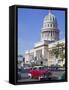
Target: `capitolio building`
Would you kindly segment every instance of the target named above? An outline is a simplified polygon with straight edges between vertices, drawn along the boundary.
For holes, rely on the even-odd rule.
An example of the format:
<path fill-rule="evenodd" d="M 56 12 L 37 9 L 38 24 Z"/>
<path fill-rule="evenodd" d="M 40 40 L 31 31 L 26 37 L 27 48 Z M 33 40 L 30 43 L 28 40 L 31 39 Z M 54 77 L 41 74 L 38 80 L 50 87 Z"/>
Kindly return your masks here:
<path fill-rule="evenodd" d="M 64 57 L 62 61 L 61 53 L 60 52 L 62 51 L 64 55 L 65 53 L 65 40 L 61 40 L 59 39 L 60 31 L 58 27 L 58 24 L 57 19 L 55 15 L 53 15 L 51 10 L 49 10 L 48 15 L 45 16 L 43 21 L 43 25 L 42 26 L 40 35 L 41 37 L 40 36 L 40 41 L 35 43 L 34 42 L 34 47 L 30 50 L 28 50 L 26 51 L 24 56 L 25 58 L 25 63 L 28 64 L 43 65 L 47 66 L 56 65 L 56 64 L 62 66 L 65 64 L 65 59 Z M 62 45 L 63 43 L 63 47 L 58 46 L 61 45 Z M 58 54 L 59 52 L 60 54 Z"/>

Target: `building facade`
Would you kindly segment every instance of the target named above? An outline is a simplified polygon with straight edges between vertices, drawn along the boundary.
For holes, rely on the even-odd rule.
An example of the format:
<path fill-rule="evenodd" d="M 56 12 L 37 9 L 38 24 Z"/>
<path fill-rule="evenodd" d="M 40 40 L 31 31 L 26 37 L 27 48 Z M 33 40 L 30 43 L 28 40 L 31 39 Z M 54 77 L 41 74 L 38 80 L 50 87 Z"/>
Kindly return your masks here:
<path fill-rule="evenodd" d="M 59 44 L 63 43 L 65 47 L 65 41 L 63 40 L 59 40 L 59 32 L 58 25 L 56 17 L 52 14 L 50 10 L 49 11 L 48 15 L 44 17 L 42 29 L 41 27 L 41 37 L 39 42 L 35 43 L 33 49 L 29 50 L 28 52 L 28 49 L 25 53 L 25 63 L 28 64 L 43 65 L 49 66 L 52 65 L 56 65 L 57 64 L 63 66 L 63 64 L 66 62 L 62 61 L 64 62 L 59 62 L 59 59 L 61 61 L 59 56 L 58 60 L 57 61 L 55 55 L 51 53 L 52 47 L 55 47 L 55 44 L 56 46 L 59 42 Z"/>

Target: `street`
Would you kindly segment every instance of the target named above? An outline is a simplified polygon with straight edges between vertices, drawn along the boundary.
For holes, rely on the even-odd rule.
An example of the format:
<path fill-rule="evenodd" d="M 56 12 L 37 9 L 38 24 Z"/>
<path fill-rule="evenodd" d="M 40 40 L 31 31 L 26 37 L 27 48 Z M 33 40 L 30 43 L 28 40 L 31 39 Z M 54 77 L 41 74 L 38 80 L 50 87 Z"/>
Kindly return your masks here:
<path fill-rule="evenodd" d="M 18 81 L 18 82 L 22 82 L 31 81 L 40 81 L 37 79 L 33 78 L 33 79 L 28 77 L 28 72 L 23 72 L 25 73 L 21 73 L 21 77 Z M 66 72 L 63 70 L 59 71 L 55 70 L 57 71 L 51 71 L 52 75 L 51 74 L 52 80 L 57 80 L 57 76 L 60 80 L 60 76 L 61 76 Z M 44 79 L 45 81 L 46 79 L 47 78 Z M 48 80 L 49 79 L 47 79 L 47 80 Z"/>

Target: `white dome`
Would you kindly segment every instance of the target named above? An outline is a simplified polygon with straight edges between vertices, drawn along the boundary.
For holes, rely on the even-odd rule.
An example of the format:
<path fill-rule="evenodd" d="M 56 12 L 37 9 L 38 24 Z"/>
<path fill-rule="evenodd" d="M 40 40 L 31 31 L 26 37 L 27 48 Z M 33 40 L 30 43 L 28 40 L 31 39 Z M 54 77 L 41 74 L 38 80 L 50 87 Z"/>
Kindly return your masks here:
<path fill-rule="evenodd" d="M 57 23 L 56 17 L 50 12 L 49 13 L 46 17 L 45 15 L 44 22 L 44 23 L 47 22 Z"/>
<path fill-rule="evenodd" d="M 57 28 L 57 20 L 55 16 L 50 12 L 49 11 L 48 15 L 47 15 L 44 17 L 43 26 L 42 28 L 44 29 L 49 28 L 53 29 L 51 28 Z"/>
<path fill-rule="evenodd" d="M 54 41 L 59 40 L 59 32 L 58 28 L 57 21 L 56 17 L 50 12 L 52 11 L 49 11 L 48 15 L 45 16 L 43 22 L 43 24 L 41 32 L 41 40 L 43 40 Z"/>

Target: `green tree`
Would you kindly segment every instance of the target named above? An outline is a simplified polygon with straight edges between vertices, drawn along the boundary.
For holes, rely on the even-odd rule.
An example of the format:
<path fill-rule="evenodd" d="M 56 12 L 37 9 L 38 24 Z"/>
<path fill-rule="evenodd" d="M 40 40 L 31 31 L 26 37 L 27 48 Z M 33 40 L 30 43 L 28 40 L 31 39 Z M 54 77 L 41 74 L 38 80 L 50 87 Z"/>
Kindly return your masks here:
<path fill-rule="evenodd" d="M 55 45 L 54 46 L 56 47 L 52 47 L 51 53 L 55 55 L 56 59 L 58 59 L 59 53 L 59 44 Z"/>
<path fill-rule="evenodd" d="M 60 56 L 62 63 L 65 57 L 64 48 L 64 43 L 57 43 L 59 44 L 53 46 L 56 46 L 52 48 L 51 53 L 54 54 L 57 59 L 58 59 L 59 55 Z"/>
<path fill-rule="evenodd" d="M 64 43 L 61 43 L 60 46 L 60 56 L 62 63 L 63 63 L 65 56 L 65 51 L 64 53 L 65 46 L 64 48 Z"/>

